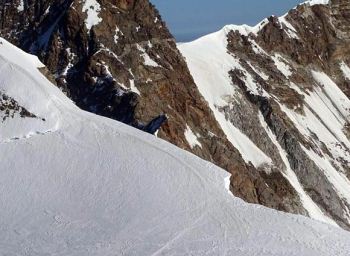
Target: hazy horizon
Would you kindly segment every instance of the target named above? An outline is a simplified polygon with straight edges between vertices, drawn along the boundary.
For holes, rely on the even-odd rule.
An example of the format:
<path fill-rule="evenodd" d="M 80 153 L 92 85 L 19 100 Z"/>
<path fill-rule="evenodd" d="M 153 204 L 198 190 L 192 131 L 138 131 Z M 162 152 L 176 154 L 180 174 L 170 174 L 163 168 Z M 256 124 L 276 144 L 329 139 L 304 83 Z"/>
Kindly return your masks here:
<path fill-rule="evenodd" d="M 243 24 L 254 25 L 266 17 L 273 15 L 282 15 L 300 3 L 306 1 L 302 0 L 245 0 L 244 2 L 240 0 L 220 0 L 220 4 L 210 0 L 191 0 L 191 2 L 183 0 L 172 1 L 168 0 L 151 0 L 152 3 L 156 5 L 165 22 L 167 23 L 170 30 L 179 43 L 193 40 L 201 36 L 218 30 L 228 24 Z"/>

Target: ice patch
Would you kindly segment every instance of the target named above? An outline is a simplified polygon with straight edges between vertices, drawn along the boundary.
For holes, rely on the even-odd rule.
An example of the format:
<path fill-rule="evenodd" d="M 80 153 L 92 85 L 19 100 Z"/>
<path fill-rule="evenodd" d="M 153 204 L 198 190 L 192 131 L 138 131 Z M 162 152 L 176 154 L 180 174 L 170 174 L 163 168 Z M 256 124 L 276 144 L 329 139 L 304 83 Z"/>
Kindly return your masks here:
<path fill-rule="evenodd" d="M 344 62 L 341 62 L 340 64 L 340 68 L 343 73 L 344 77 L 345 78 L 350 81 L 350 69 L 348 65 Z"/>
<path fill-rule="evenodd" d="M 71 50 L 71 48 L 67 48 L 66 50 L 68 57 L 68 63 L 64 70 L 62 71 L 60 75 L 62 76 L 66 76 L 70 68 L 71 69 L 74 65 L 73 63 L 76 56 Z"/>
<path fill-rule="evenodd" d="M 279 54 L 274 54 L 276 55 L 272 56 L 271 57 L 275 63 L 276 66 L 279 71 L 287 78 L 289 78 L 292 74 L 292 72 L 290 67 L 287 63 L 286 65 L 287 61 Z"/>
<path fill-rule="evenodd" d="M 141 55 L 144 61 L 144 64 L 147 66 L 156 67 L 160 67 L 158 63 L 153 60 L 148 54 L 144 48 L 143 48 L 138 44 L 137 43 L 137 48 L 141 53 Z"/>
<path fill-rule="evenodd" d="M 138 89 L 135 85 L 135 80 L 134 79 L 130 79 L 130 90 L 135 93 L 139 95 L 141 95 L 140 91 Z"/>
<path fill-rule="evenodd" d="M 122 31 L 120 30 L 118 26 L 116 26 L 115 31 L 114 40 L 115 44 L 116 42 L 117 44 L 121 34 L 122 37 L 124 35 Z"/>
<path fill-rule="evenodd" d="M 190 127 L 187 125 L 186 129 L 184 134 L 187 141 L 191 147 L 192 148 L 197 147 L 195 146 L 200 146 L 198 147 L 202 148 L 202 146 L 200 142 L 198 140 L 198 136 L 194 134 Z"/>
<path fill-rule="evenodd" d="M 101 11 L 101 7 L 99 3 L 95 0 L 85 0 L 82 10 L 84 12 L 86 12 L 87 16 L 85 23 L 88 30 L 89 30 L 94 26 L 98 24 L 102 21 L 102 18 L 99 17 L 99 12 Z"/>
<path fill-rule="evenodd" d="M 51 6 L 49 6 L 45 11 L 45 15 L 46 15 L 50 12 Z"/>
<path fill-rule="evenodd" d="M 17 7 L 17 11 L 19 12 L 23 12 L 24 10 L 24 0 L 20 0 L 19 3 L 19 5 Z"/>

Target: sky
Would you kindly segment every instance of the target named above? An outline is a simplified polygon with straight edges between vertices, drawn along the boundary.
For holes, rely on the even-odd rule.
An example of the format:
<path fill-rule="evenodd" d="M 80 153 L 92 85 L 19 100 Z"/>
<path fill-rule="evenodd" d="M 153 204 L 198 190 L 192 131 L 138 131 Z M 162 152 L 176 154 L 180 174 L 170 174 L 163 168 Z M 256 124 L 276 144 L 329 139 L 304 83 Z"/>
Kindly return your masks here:
<path fill-rule="evenodd" d="M 178 42 L 191 41 L 201 36 L 221 29 L 224 25 L 231 24 L 242 24 L 255 25 L 263 19 L 272 15 L 276 15 L 281 16 L 289 10 L 305 0 L 151 0 L 152 3 L 155 4 L 172 33 L 176 38 Z"/>

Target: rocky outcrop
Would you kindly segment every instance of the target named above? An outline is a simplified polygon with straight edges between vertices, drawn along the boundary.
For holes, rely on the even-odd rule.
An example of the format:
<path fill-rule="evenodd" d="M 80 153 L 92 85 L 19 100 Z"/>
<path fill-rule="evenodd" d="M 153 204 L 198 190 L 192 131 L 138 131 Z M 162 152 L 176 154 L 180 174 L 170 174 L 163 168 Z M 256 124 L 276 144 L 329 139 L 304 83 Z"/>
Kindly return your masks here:
<path fill-rule="evenodd" d="M 30 113 L 27 109 L 19 105 L 15 100 L 8 96 L 0 92 L 0 123 L 4 123 L 7 119 L 12 118 L 13 118 L 17 115 L 22 118 L 26 117 L 31 118 L 39 118 L 34 115 L 35 114 Z"/>

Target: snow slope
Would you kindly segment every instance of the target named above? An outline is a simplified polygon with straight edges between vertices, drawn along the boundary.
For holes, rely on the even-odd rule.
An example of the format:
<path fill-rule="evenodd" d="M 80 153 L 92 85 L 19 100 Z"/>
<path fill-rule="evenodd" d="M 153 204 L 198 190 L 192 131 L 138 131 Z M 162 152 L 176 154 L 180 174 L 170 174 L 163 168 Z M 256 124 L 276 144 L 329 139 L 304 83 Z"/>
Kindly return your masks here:
<path fill-rule="evenodd" d="M 228 32 L 232 29 L 237 29 L 237 26 L 226 26 L 220 31 L 203 37 L 190 43 L 185 43 L 178 46 L 183 55 L 186 57 L 187 64 L 199 90 L 208 103 L 213 112 L 216 119 L 225 133 L 228 139 L 241 153 L 243 158 L 246 162 L 250 162 L 256 167 L 271 163 L 271 159 L 263 152 L 244 134 L 230 122 L 226 120 L 224 114 L 220 112 L 219 108 L 228 104 L 227 96 L 234 95 L 236 89 L 231 80 L 228 72 L 235 67 L 243 69 L 240 65 L 238 60 L 231 55 L 227 53 L 227 41 L 226 37 Z M 247 84 L 251 85 L 250 89 L 254 92 L 258 90 L 252 79 L 247 79 Z"/>
<path fill-rule="evenodd" d="M 18 125 L 19 115 L 0 124 L 0 134 L 3 134 L 3 126 L 11 127 L 15 137 L 5 136 L 0 138 L 0 255 L 104 255 L 298 255 L 347 255 L 350 250 L 350 234 L 345 231 L 307 218 L 281 213 L 259 206 L 247 204 L 231 196 L 225 188 L 226 173 L 217 167 L 154 137 L 117 122 L 81 111 L 56 88 L 46 80 L 36 67 L 40 65 L 34 58 L 21 52 L 0 38 L 0 92 L 11 97 L 32 113 L 46 119 L 38 125 L 30 118 L 22 118 L 22 122 L 31 124 L 27 126 Z"/>

